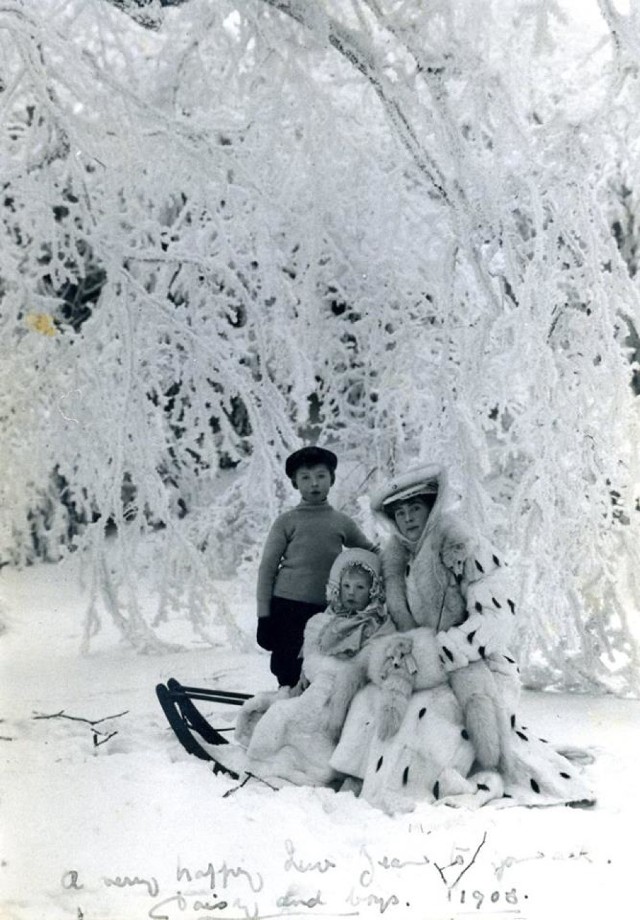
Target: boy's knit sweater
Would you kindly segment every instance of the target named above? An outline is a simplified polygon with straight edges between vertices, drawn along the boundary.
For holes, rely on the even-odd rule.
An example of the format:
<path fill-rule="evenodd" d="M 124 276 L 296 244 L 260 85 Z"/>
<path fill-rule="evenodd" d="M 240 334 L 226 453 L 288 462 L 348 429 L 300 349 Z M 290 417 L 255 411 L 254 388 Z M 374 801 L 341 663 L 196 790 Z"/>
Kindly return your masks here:
<path fill-rule="evenodd" d="M 294 508 L 280 515 L 273 524 L 266 541 L 259 569 L 257 591 L 258 617 L 268 616 L 272 596 L 319 605 L 326 604 L 326 586 L 331 566 L 343 547 L 358 547 L 372 551 L 376 548 L 365 536 L 352 519 L 345 514 L 336 510 L 325 501 L 319 505 L 303 502 Z"/>

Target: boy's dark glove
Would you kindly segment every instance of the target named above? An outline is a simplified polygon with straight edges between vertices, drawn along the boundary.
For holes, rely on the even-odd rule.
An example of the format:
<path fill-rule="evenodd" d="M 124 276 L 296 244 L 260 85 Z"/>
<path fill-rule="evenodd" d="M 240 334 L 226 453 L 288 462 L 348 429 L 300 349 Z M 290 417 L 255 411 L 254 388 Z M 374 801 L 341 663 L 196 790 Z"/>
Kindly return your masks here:
<path fill-rule="evenodd" d="M 260 647 L 268 651 L 273 651 L 274 646 L 273 625 L 272 616 L 266 616 L 264 617 L 259 617 L 257 624 L 257 642 Z"/>

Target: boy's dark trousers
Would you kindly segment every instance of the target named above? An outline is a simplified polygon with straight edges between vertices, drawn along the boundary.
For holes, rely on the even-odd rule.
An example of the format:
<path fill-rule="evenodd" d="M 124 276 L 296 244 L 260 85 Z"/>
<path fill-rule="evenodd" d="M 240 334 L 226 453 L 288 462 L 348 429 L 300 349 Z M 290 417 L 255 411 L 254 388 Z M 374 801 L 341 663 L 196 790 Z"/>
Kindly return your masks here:
<path fill-rule="evenodd" d="M 270 635 L 272 651 L 270 663 L 270 668 L 281 686 L 295 686 L 300 679 L 302 660 L 299 656 L 302 648 L 305 626 L 312 616 L 324 610 L 327 605 L 320 605 L 273 596 L 271 600 L 269 622 Z"/>

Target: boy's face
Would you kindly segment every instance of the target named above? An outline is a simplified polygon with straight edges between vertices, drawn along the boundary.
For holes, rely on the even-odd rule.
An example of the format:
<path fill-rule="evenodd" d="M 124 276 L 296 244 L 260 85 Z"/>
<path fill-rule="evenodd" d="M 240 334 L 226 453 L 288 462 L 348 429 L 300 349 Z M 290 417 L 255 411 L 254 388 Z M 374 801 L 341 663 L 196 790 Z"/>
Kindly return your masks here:
<path fill-rule="evenodd" d="M 431 509 L 431 504 L 426 502 L 424 498 L 419 496 L 398 503 L 394 508 L 394 518 L 397 526 L 403 536 L 414 542 L 418 540 L 423 531 L 429 516 Z"/>
<path fill-rule="evenodd" d="M 322 503 L 326 499 L 332 484 L 330 470 L 323 464 L 317 464 L 312 466 L 301 466 L 295 473 L 293 479 L 295 486 L 300 492 L 302 499 L 306 502 L 313 504 L 317 504 Z"/>
<path fill-rule="evenodd" d="M 353 611 L 359 611 L 364 609 L 369 602 L 372 580 L 371 576 L 362 569 L 350 568 L 343 573 L 340 583 L 340 598 L 342 606 Z"/>

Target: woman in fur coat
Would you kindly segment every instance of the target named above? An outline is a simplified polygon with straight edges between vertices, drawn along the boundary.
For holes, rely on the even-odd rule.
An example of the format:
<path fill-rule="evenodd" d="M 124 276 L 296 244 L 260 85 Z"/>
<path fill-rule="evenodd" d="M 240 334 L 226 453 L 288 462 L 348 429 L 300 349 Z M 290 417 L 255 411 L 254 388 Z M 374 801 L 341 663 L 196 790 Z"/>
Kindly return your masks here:
<path fill-rule="evenodd" d="M 519 724 L 516 717 L 519 688 L 518 668 L 510 648 L 517 611 L 504 558 L 492 546 L 466 526 L 454 507 L 442 468 L 424 465 L 386 483 L 372 496 L 372 510 L 392 534 L 382 553 L 388 610 L 396 626 L 411 642 L 412 674 L 405 666 L 395 673 L 397 682 L 404 674 L 404 683 L 391 720 L 377 701 L 376 686 L 369 686 L 356 696 L 330 764 L 336 769 L 363 779 L 362 796 L 392 812 L 421 799 L 432 801 L 446 797 L 450 804 L 468 803 L 476 806 L 504 795 L 518 802 L 545 804 L 591 799 L 590 794 L 571 763 Z M 369 672 L 375 682 L 375 661 L 369 662 Z"/>

